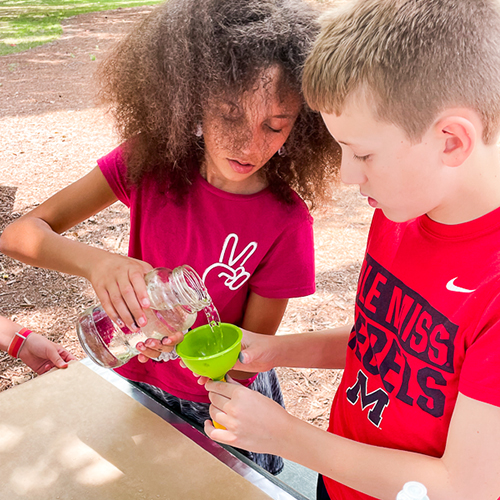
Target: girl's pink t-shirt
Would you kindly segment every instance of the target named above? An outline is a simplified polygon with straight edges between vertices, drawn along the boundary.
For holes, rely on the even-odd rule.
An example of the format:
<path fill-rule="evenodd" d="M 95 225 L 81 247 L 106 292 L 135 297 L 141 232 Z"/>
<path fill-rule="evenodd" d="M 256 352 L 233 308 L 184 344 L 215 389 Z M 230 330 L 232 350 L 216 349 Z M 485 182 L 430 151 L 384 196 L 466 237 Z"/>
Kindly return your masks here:
<path fill-rule="evenodd" d="M 312 218 L 304 202 L 293 192 L 293 204 L 281 203 L 267 188 L 256 194 L 246 195 L 234 194 L 219 190 L 198 175 L 181 204 L 177 203 L 167 189 L 151 176 L 144 179 L 139 187 L 131 186 L 127 181 L 126 168 L 120 147 L 98 161 L 99 167 L 117 198 L 130 208 L 130 232 L 129 255 L 157 267 L 173 268 L 186 264 L 194 268 L 203 279 L 223 322 L 241 324 L 250 290 L 263 297 L 280 299 L 305 296 L 315 292 L 314 252 Z M 132 380 L 152 384 L 180 398 L 198 402 L 209 402 L 206 390 L 198 384 L 191 372 L 180 367 L 178 361 L 139 363 L 135 357 L 116 371 Z M 205 314 L 201 311 L 194 326 L 206 324 Z"/>

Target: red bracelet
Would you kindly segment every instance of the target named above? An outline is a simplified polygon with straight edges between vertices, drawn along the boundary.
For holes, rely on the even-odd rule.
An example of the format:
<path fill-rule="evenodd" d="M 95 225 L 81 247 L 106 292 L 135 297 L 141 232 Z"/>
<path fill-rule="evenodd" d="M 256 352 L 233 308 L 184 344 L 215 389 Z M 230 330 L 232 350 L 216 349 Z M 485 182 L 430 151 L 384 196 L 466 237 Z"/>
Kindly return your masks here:
<path fill-rule="evenodd" d="M 29 335 L 33 332 L 27 328 L 23 328 L 17 332 L 16 332 L 8 348 L 8 354 L 13 357 L 18 358 L 19 353 Z"/>

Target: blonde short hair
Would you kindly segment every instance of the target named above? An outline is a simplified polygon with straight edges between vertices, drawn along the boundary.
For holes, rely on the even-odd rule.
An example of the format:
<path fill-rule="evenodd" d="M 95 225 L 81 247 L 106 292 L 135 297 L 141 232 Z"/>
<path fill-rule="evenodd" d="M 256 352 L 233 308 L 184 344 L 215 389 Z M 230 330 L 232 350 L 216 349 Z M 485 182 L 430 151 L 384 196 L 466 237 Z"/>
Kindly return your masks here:
<path fill-rule="evenodd" d="M 440 112 L 451 107 L 465 107 L 475 110 L 483 121 L 483 142 L 490 144 L 497 140 L 500 117 L 500 0 L 356 0 L 341 3 L 333 10 L 323 15 L 321 32 L 306 62 L 303 80 L 303 89 L 306 100 L 313 109 L 329 113 L 341 114 L 347 96 L 358 90 L 366 89 L 375 100 L 377 119 L 395 124 L 403 129 L 412 141 L 418 142 Z"/>

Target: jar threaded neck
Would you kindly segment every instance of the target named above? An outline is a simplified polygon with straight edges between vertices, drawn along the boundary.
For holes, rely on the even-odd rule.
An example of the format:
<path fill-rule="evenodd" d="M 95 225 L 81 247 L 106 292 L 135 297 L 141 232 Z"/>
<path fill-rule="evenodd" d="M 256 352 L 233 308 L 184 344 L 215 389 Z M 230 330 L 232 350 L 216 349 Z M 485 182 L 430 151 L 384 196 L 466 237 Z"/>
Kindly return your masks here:
<path fill-rule="evenodd" d="M 193 312 L 197 312 L 203 309 L 212 303 L 212 301 L 204 284 L 201 278 L 194 269 L 187 265 L 183 265 L 174 269 L 172 275 L 172 281 L 175 286 L 176 293 L 182 301 L 182 306 L 190 308 Z"/>

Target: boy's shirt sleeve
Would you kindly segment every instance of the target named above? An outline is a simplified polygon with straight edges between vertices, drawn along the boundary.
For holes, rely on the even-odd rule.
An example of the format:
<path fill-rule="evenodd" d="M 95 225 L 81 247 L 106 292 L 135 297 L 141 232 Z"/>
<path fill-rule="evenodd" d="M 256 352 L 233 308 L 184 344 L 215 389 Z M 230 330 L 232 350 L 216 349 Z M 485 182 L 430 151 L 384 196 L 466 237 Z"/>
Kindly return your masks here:
<path fill-rule="evenodd" d="M 500 311 L 500 295 L 498 295 L 488 303 L 477 327 L 478 334 L 467 348 L 461 373 L 459 385 L 459 391 L 466 396 L 496 406 L 500 406 L 500 319 L 498 311 Z"/>
<path fill-rule="evenodd" d="M 127 179 L 127 169 L 123 157 L 123 151 L 121 146 L 119 146 L 105 156 L 99 159 L 97 163 L 100 169 L 113 192 L 121 202 L 130 208 L 130 188 Z"/>

